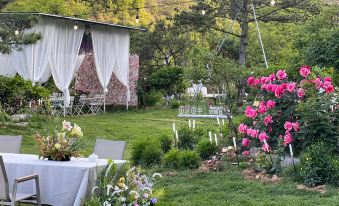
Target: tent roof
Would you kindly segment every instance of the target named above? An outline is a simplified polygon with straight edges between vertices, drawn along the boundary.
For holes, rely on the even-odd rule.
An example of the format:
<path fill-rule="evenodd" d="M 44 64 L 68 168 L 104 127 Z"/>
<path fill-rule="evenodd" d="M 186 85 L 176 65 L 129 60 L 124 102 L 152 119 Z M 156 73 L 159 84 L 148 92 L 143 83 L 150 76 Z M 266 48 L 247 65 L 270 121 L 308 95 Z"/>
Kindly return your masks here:
<path fill-rule="evenodd" d="M 133 27 L 109 23 L 96 21 L 92 20 L 88 20 L 75 17 L 63 16 L 59 15 L 42 13 L 36 12 L 5 12 L 5 14 L 25 14 L 36 15 L 47 18 L 64 19 L 72 21 L 81 22 L 87 24 L 91 24 L 102 25 L 110 27 L 133 30 L 146 31 L 144 28 Z"/>

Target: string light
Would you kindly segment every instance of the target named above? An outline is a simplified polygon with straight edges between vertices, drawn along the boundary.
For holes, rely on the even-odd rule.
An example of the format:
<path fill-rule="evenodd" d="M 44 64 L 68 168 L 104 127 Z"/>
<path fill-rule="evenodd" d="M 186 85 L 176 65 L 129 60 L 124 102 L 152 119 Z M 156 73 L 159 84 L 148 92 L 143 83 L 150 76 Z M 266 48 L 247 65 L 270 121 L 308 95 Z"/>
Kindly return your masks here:
<path fill-rule="evenodd" d="M 276 2 L 274 1 L 276 0 L 271 0 L 271 5 L 274 6 Z"/>
<path fill-rule="evenodd" d="M 139 12 L 139 8 L 137 8 L 136 22 L 137 23 L 141 22 L 140 21 Z"/>
<path fill-rule="evenodd" d="M 74 26 L 74 30 L 78 30 L 78 22 L 75 22 Z"/>
<path fill-rule="evenodd" d="M 15 31 L 15 35 L 19 35 L 19 29 L 16 29 Z"/>

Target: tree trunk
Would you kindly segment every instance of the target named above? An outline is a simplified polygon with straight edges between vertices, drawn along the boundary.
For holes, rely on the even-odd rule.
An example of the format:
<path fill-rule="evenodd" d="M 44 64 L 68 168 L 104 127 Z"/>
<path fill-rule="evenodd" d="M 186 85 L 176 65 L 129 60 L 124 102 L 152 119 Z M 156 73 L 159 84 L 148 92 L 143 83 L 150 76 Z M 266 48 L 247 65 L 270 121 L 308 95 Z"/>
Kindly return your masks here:
<path fill-rule="evenodd" d="M 241 29 L 240 45 L 239 56 L 239 64 L 242 65 L 246 65 L 246 57 L 248 42 L 249 29 L 248 14 L 248 0 L 244 0 L 243 2 L 242 9 L 239 21 Z"/>

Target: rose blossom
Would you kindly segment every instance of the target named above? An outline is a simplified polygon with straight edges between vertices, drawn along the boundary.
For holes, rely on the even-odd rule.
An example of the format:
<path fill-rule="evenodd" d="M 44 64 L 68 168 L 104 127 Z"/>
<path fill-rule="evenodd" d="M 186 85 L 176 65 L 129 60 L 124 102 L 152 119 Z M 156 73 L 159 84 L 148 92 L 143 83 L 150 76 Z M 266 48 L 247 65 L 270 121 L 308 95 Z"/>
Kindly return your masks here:
<path fill-rule="evenodd" d="M 273 123 L 273 120 L 271 115 L 267 115 L 264 119 L 264 122 L 265 126 L 266 126 L 271 123 Z"/>
<path fill-rule="evenodd" d="M 242 140 L 242 144 L 244 147 L 248 147 L 250 143 L 250 142 L 248 138 L 243 138 Z"/>
<path fill-rule="evenodd" d="M 293 142 L 293 139 L 291 134 L 289 133 L 285 135 L 284 138 L 284 144 L 287 145 Z"/>
<path fill-rule="evenodd" d="M 334 92 L 334 88 L 333 85 L 329 85 L 329 86 L 325 88 L 326 93 L 328 94 L 329 93 L 333 93 Z"/>
<path fill-rule="evenodd" d="M 267 136 L 266 132 L 263 132 L 259 134 L 259 139 L 262 143 L 265 139 L 267 141 L 269 137 L 270 136 Z"/>
<path fill-rule="evenodd" d="M 258 135 L 259 131 L 254 129 L 249 128 L 248 130 L 247 128 L 247 133 L 246 131 L 247 135 L 248 135 L 254 138 L 256 138 Z"/>
<path fill-rule="evenodd" d="M 297 92 L 297 96 L 300 98 L 303 98 L 305 95 L 305 90 L 301 88 L 299 88 Z"/>
<path fill-rule="evenodd" d="M 278 71 L 276 75 L 278 78 L 278 80 L 282 80 L 286 78 L 287 78 L 287 74 L 286 74 L 285 70 L 278 70 Z"/>
<path fill-rule="evenodd" d="M 324 80 L 324 82 L 332 82 L 332 81 L 331 77 L 325 77 Z"/>
<path fill-rule="evenodd" d="M 257 111 L 250 106 L 247 106 L 246 110 L 245 111 L 246 118 L 247 117 L 254 119 L 257 115 Z"/>
<path fill-rule="evenodd" d="M 287 121 L 286 121 L 284 125 L 284 128 L 288 131 L 292 130 L 293 126 L 293 124 L 291 122 Z"/>
<path fill-rule="evenodd" d="M 275 97 L 280 98 L 281 98 L 284 93 L 284 89 L 282 85 L 278 86 L 275 90 Z"/>
<path fill-rule="evenodd" d="M 287 89 L 289 92 L 293 92 L 296 88 L 296 83 L 294 82 L 290 83 L 287 84 Z"/>
<path fill-rule="evenodd" d="M 268 79 L 271 83 L 272 82 L 276 80 L 275 74 L 273 73 L 269 75 Z"/>
<path fill-rule="evenodd" d="M 311 67 L 307 66 L 302 66 L 300 69 L 300 75 L 304 77 L 305 78 L 309 75 L 311 71 Z"/>
<path fill-rule="evenodd" d="M 238 129 L 240 133 L 245 134 L 246 134 L 247 129 L 247 125 L 242 123 L 243 124 L 240 124 Z"/>
<path fill-rule="evenodd" d="M 263 76 L 264 77 L 260 77 L 260 83 L 262 84 L 266 84 L 268 82 L 268 78 Z"/>
<path fill-rule="evenodd" d="M 250 151 L 246 150 L 242 152 L 242 155 L 249 156 L 250 155 Z"/>
<path fill-rule="evenodd" d="M 264 101 L 260 102 L 258 110 L 258 112 L 262 114 L 266 113 L 266 106 Z"/>
<path fill-rule="evenodd" d="M 261 86 L 261 90 L 266 90 L 267 84 L 262 84 Z"/>
<path fill-rule="evenodd" d="M 317 79 L 310 81 L 315 84 L 317 89 L 318 89 L 323 86 L 323 82 L 321 81 L 320 77 L 315 78 Z"/>
<path fill-rule="evenodd" d="M 293 130 L 296 132 L 299 131 L 300 128 L 298 127 L 300 126 L 298 122 L 294 122 L 296 123 L 292 123 Z"/>
<path fill-rule="evenodd" d="M 266 107 L 269 108 L 267 109 L 274 108 L 276 103 L 274 103 L 276 102 L 272 100 L 268 100 L 266 103 Z"/>
<path fill-rule="evenodd" d="M 247 80 L 248 85 L 251 86 L 255 86 L 256 84 L 255 78 L 252 76 L 250 76 Z"/>

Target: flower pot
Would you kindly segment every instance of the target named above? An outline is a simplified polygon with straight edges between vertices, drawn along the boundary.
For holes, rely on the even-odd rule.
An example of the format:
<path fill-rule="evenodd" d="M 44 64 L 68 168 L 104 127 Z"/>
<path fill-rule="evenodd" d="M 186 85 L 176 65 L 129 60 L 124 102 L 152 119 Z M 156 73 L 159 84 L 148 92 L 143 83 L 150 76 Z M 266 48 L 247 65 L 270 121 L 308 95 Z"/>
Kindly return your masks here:
<path fill-rule="evenodd" d="M 55 160 L 51 157 L 45 157 L 50 161 L 70 161 L 71 159 L 71 157 L 67 155 L 68 156 L 66 156 L 59 160 Z"/>

